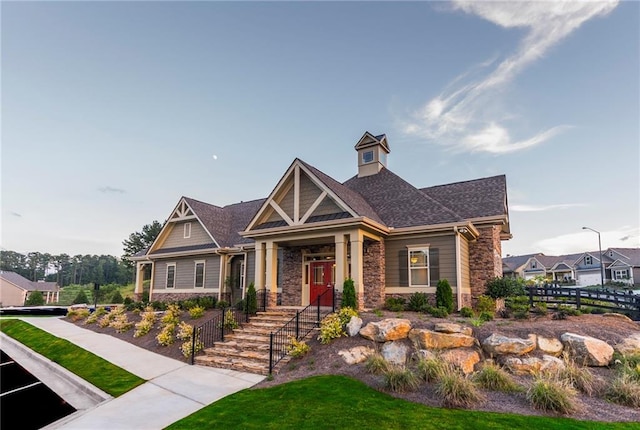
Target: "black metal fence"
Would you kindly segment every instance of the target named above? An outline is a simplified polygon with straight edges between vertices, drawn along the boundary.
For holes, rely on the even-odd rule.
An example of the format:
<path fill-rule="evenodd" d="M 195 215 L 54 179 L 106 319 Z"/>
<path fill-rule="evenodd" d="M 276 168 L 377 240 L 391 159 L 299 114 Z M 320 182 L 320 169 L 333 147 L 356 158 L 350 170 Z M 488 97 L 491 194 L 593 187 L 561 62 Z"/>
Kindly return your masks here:
<path fill-rule="evenodd" d="M 598 289 L 566 288 L 549 285 L 539 286 L 528 287 L 529 299 L 530 306 L 540 303 L 552 304 L 556 307 L 560 305 L 573 305 L 579 310 L 586 307 L 600 309 L 606 312 L 617 312 L 625 314 L 631 318 L 636 320 L 640 320 L 640 295 L 613 289 Z"/>
<path fill-rule="evenodd" d="M 283 359 L 289 353 L 289 349 L 292 343 L 292 339 L 299 340 L 307 336 L 314 328 L 319 327 L 322 320 L 326 315 L 335 312 L 335 289 L 329 289 L 316 298 L 316 302 L 310 304 L 302 310 L 297 312 L 295 316 L 278 330 L 270 333 L 270 345 L 269 374 L 272 374 L 273 370 L 277 363 Z M 331 306 L 321 306 L 320 304 L 325 295 L 330 293 L 332 294 Z"/>

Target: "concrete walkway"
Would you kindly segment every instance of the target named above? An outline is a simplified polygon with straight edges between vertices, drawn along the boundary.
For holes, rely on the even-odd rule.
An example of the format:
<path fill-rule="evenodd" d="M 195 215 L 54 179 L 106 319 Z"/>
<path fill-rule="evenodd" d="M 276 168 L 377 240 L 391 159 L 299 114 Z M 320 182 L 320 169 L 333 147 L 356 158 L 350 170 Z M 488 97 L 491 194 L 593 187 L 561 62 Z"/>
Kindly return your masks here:
<path fill-rule="evenodd" d="M 117 398 L 109 396 L 46 359 L 32 352 L 22 351 L 39 360 L 49 371 L 66 380 L 76 388 L 60 390 L 74 392 L 67 398 L 61 396 L 76 408 L 77 412 L 50 425 L 44 429 L 113 430 L 123 429 L 154 430 L 162 429 L 209 404 L 228 395 L 252 386 L 263 380 L 264 376 L 247 373 L 188 364 L 156 354 L 111 336 L 87 330 L 58 318 L 38 318 L 20 317 L 25 321 L 57 337 L 63 338 L 148 381 L 144 384 Z M 8 342 L 7 337 L 2 337 L 3 349 L 10 343 L 16 348 L 15 342 Z"/>

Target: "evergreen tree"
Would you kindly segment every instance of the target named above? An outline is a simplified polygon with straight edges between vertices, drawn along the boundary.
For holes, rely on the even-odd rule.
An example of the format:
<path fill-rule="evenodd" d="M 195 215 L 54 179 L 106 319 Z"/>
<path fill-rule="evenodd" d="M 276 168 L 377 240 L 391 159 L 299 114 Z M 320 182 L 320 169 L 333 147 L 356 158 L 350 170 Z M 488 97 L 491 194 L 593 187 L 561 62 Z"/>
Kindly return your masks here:
<path fill-rule="evenodd" d="M 72 304 L 85 304 L 89 303 L 89 301 L 85 292 L 84 289 L 80 289 L 75 299 L 73 300 Z"/>
<path fill-rule="evenodd" d="M 354 282 L 350 277 L 344 281 L 343 287 L 343 291 L 341 307 L 350 307 L 357 310 L 355 287 Z"/>
<path fill-rule="evenodd" d="M 442 279 L 438 281 L 436 291 L 436 307 L 444 307 L 449 313 L 453 313 L 453 296 L 452 289 L 447 279 Z"/>
<path fill-rule="evenodd" d="M 44 296 L 43 296 L 42 292 L 38 291 L 34 291 L 29 294 L 29 295 L 26 301 L 25 302 L 25 306 L 41 306 L 45 304 Z"/>

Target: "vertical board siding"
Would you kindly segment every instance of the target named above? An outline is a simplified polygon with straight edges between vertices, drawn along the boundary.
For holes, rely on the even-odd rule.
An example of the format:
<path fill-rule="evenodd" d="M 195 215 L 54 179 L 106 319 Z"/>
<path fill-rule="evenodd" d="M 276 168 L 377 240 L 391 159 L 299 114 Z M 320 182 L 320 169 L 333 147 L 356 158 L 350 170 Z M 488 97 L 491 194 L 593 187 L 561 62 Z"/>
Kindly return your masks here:
<path fill-rule="evenodd" d="M 386 241 L 385 257 L 386 261 L 386 288 L 401 287 L 408 287 L 409 283 L 408 278 L 408 261 L 407 246 L 412 245 L 429 245 L 430 251 L 430 268 L 431 286 L 434 287 L 438 279 L 447 279 L 452 286 L 455 286 L 457 282 L 456 269 L 456 262 L 455 239 L 453 235 L 447 236 L 427 236 L 411 237 L 406 239 L 390 240 Z"/>
<path fill-rule="evenodd" d="M 213 241 L 199 222 L 195 219 L 188 222 L 191 222 L 191 233 L 190 238 L 184 238 L 184 226 L 185 222 L 179 222 L 174 225 L 167 238 L 160 249 L 172 248 L 198 245 L 211 244 Z"/>
<path fill-rule="evenodd" d="M 210 256 L 208 257 L 197 257 L 169 259 L 162 261 L 156 261 L 154 265 L 154 289 L 171 291 L 190 290 L 194 290 L 195 270 L 195 261 L 200 261 L 205 260 L 205 278 L 204 289 L 218 289 L 219 275 L 220 256 Z M 175 263 L 176 267 L 175 282 L 175 288 L 167 290 L 166 285 L 167 263 Z M 197 288 L 198 292 L 204 288 Z"/>

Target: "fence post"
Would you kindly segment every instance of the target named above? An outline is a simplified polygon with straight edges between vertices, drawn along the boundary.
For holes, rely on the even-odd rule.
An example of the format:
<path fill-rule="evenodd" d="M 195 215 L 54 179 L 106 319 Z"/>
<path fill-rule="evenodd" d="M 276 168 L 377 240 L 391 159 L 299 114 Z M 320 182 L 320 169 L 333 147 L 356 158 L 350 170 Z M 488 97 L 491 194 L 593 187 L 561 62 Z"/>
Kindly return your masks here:
<path fill-rule="evenodd" d="M 317 316 L 316 323 L 318 327 L 320 324 L 320 299 L 321 295 L 318 295 L 317 299 L 316 308 L 317 312 Z"/>
<path fill-rule="evenodd" d="M 299 339 L 299 323 L 300 311 L 296 312 L 296 319 L 295 330 L 296 340 Z"/>
<path fill-rule="evenodd" d="M 336 291 L 335 287 L 332 291 L 333 296 L 332 299 L 332 312 L 335 312 L 336 306 Z"/>
<path fill-rule="evenodd" d="M 576 306 L 578 310 L 580 310 L 581 302 L 581 290 L 580 288 L 576 288 L 575 290 L 576 294 Z"/>
<path fill-rule="evenodd" d="M 270 334 L 269 362 L 269 375 L 273 374 L 272 373 L 273 367 L 273 339 L 274 335 L 272 331 Z"/>
<path fill-rule="evenodd" d="M 529 306 L 532 307 L 533 307 L 533 287 L 529 287 Z"/>
<path fill-rule="evenodd" d="M 220 329 L 221 329 L 221 341 L 224 341 L 225 320 L 226 314 L 226 308 L 223 307 L 222 310 L 222 321 Z"/>
<path fill-rule="evenodd" d="M 192 333 L 192 340 L 191 351 L 190 364 L 193 365 L 194 363 L 195 350 L 196 340 L 196 326 L 194 325 Z"/>

